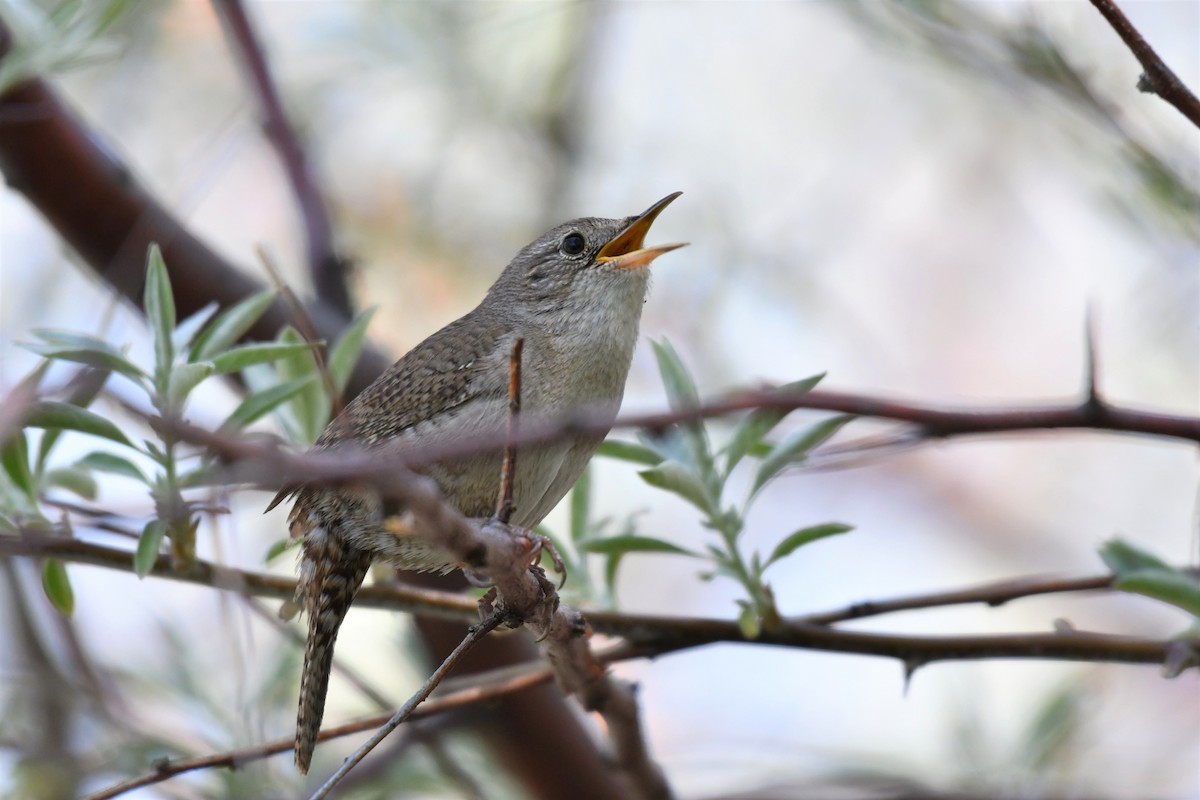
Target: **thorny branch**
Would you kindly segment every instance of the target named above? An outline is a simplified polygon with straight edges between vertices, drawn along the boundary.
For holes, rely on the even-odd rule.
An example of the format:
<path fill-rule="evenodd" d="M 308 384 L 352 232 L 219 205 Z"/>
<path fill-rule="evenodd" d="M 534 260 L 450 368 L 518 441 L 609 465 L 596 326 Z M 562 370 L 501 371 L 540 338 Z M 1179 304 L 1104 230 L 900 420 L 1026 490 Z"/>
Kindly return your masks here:
<path fill-rule="evenodd" d="M 1023 657 L 1037 659 L 1093 660 L 1117 663 L 1161 663 L 1171 643 L 1167 641 L 1087 634 L 1086 640 L 1078 634 L 1013 635 L 999 638 L 966 636 L 924 637 L 891 636 L 873 639 L 872 635 L 829 627 L 833 623 L 894 612 L 982 602 L 994 606 L 1038 594 L 1100 591 L 1112 584 L 1112 574 L 1070 579 L 1052 578 L 997 582 L 976 588 L 858 603 L 844 608 L 792 618 L 768 636 L 748 641 L 732 621 L 689 617 L 675 617 L 588 611 L 588 622 L 594 631 L 637 643 L 639 656 L 673 652 L 720 641 L 784 646 L 927 661 Z M 355 606 L 436 616 L 461 621 L 477 620 L 476 601 L 462 595 L 389 583 L 364 586 L 355 600 Z M 283 600 L 293 597 L 296 583 L 288 578 L 223 567 L 199 559 L 187 573 L 177 572 L 165 554 L 155 564 L 151 576 L 213 587 L 245 594 Z M 19 536 L 0 536 L 0 556 L 52 556 L 67 562 L 133 572 L 132 554 L 125 550 L 40 533 L 26 533 Z M 1052 650 L 1043 649 L 1049 640 Z"/>
<path fill-rule="evenodd" d="M 1141 64 L 1144 71 L 1137 84 L 1138 90 L 1155 94 L 1174 107 L 1200 129 L 1200 101 L 1165 63 L 1129 20 L 1113 0 L 1090 0 L 1092 4 L 1106 20 Z"/>

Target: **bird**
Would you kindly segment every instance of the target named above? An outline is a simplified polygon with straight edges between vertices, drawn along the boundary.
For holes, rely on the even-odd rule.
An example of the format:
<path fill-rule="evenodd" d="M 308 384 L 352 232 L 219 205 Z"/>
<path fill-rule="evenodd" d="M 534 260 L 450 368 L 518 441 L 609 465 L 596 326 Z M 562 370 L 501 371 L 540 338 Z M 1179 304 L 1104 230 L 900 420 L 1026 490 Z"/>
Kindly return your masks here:
<path fill-rule="evenodd" d="M 556 417 L 584 409 L 607 425 L 556 441 L 517 448 L 511 524 L 528 530 L 539 524 L 575 483 L 614 420 L 622 399 L 649 285 L 649 264 L 684 243 L 646 247 L 644 238 L 658 215 L 682 193 L 675 191 L 639 214 L 622 218 L 578 218 L 556 226 L 520 250 L 500 274 L 477 307 L 419 343 L 366 388 L 333 419 L 312 447 L 319 451 L 346 445 L 370 448 L 398 442 L 419 447 L 502 430 L 509 412 L 509 358 L 517 338 L 523 340 L 521 386 L 523 418 Z M 384 521 L 399 512 L 368 487 L 306 485 L 282 489 L 267 510 L 291 495 L 296 497 L 288 519 L 290 536 L 302 539 L 296 602 L 308 616 L 295 737 L 295 764 L 302 775 L 308 772 L 320 728 L 338 631 L 371 564 L 380 562 L 402 570 L 448 572 L 459 566 L 451 555 L 433 548 L 415 535 L 400 535 Z M 502 452 L 496 450 L 423 466 L 419 472 L 433 479 L 448 502 L 466 517 L 488 517 L 496 507 Z"/>

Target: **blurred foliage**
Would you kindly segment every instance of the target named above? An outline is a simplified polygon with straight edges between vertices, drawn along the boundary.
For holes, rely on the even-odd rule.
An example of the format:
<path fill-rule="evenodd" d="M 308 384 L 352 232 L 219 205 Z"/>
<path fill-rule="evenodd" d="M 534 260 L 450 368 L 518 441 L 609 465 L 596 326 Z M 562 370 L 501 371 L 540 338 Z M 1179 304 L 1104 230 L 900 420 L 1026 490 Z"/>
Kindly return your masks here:
<path fill-rule="evenodd" d="M 0 94 L 29 77 L 47 77 L 83 67 L 114 56 L 118 51 L 117 45 L 105 38 L 106 32 L 136 4 L 128 0 L 62 0 L 58 2 L 39 2 L 35 0 L 0 0 L 0 19 L 11 31 L 13 40 L 9 52 L 0 62 Z"/>
<path fill-rule="evenodd" d="M 1116 138 L 1123 164 L 1117 163 L 1141 190 L 1136 208 L 1125 195 L 1106 189 L 1108 201 L 1133 220 L 1152 207 L 1155 217 L 1172 222 L 1178 231 L 1193 240 L 1200 239 L 1200 190 L 1195 183 L 1196 174 L 1184 175 L 1178 158 L 1162 156 L 1121 121 L 1112 102 L 1096 93 L 1088 74 L 1073 62 L 1068 49 L 1039 22 L 1034 8 L 1023 9 L 1015 22 L 1004 18 L 987 4 L 923 0 L 877 3 L 870 0 L 854 0 L 834 5 L 882 40 L 911 53 L 920 53 L 950 68 L 944 74 L 956 80 L 972 80 L 1008 91 L 1021 91 L 1026 97 L 1044 91 Z M 1129 60 L 1130 85 L 1134 85 L 1142 69 L 1131 54 Z M 1146 102 L 1163 103 L 1159 98 L 1147 96 Z"/>
<path fill-rule="evenodd" d="M 52 362 L 70 362 L 83 365 L 95 375 L 67 400 L 32 400 L 21 427 L 0 445 L 0 532 L 29 528 L 58 530 L 41 504 L 49 490 L 65 490 L 88 500 L 96 500 L 98 474 L 113 475 L 145 484 L 154 503 L 155 515 L 143 526 L 134 556 L 135 571 L 142 577 L 152 569 L 166 539 L 178 569 L 185 569 L 195 557 L 195 537 L 201 514 L 212 509 L 210 502 L 189 496 L 212 481 L 213 458 L 181 443 L 169 425 L 151 425 L 153 438 L 136 441 L 141 434 L 125 431 L 110 419 L 89 409 L 111 375 L 120 376 L 144 394 L 161 420 L 183 422 L 190 395 L 208 378 L 240 373 L 249 384 L 249 369 L 279 365 L 270 383 L 257 390 L 252 388 L 218 428 L 233 433 L 275 411 L 300 443 L 309 445 L 326 423 L 336 395 L 341 395 L 362 346 L 370 312 L 362 313 L 331 348 L 328 369 L 318 359 L 315 346 L 289 328 L 273 343 L 236 344 L 274 300 L 274 291 L 260 292 L 218 314 L 215 302 L 185 320 L 177 321 L 168 273 L 157 245 L 150 247 L 143 302 L 153 344 L 154 366 L 137 365 L 125 351 L 93 337 L 64 331 L 36 330 L 26 347 L 46 359 L 17 390 L 35 396 Z M 96 450 L 68 465 L 53 466 L 51 455 L 65 430 L 120 445 L 120 451 Z M 69 614 L 74 602 L 66 570 L 51 559 L 44 566 L 43 585 L 52 604 Z M 35 440 L 31 429 L 44 431 Z"/>

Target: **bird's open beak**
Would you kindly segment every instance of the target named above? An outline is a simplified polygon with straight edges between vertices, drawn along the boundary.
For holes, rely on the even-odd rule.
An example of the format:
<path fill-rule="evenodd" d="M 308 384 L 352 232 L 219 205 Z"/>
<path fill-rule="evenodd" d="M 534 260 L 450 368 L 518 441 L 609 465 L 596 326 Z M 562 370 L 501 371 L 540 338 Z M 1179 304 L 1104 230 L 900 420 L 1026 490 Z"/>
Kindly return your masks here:
<path fill-rule="evenodd" d="M 644 247 L 644 239 L 653 222 L 665 207 L 683 193 L 674 192 L 656 203 L 639 216 L 615 237 L 602 247 L 595 259 L 598 263 L 604 263 L 614 268 L 625 269 L 644 267 L 664 253 L 683 247 L 685 243 L 680 243 L 651 247 Z"/>

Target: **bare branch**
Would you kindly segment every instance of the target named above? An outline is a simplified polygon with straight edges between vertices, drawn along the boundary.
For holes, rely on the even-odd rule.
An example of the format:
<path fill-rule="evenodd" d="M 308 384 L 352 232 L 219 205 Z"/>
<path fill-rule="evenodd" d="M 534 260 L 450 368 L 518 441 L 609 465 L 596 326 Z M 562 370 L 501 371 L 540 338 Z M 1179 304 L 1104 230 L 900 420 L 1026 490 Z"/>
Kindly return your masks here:
<path fill-rule="evenodd" d="M 154 771 L 120 783 L 87 796 L 82 800 L 107 800 L 138 788 L 155 784 L 184 773 L 197 770 L 215 768 L 237 769 L 251 762 L 292 751 L 295 738 L 287 736 L 259 745 L 189 759 L 163 760 L 157 763 Z M 481 681 L 479 685 L 454 691 L 428 700 L 413 712 L 412 718 L 424 718 L 484 702 L 524 690 L 547 681 L 551 678 L 550 668 L 540 668 L 505 677 L 498 681 Z M 318 737 L 318 741 L 325 741 L 371 730 L 387 722 L 392 715 L 387 713 L 340 725 L 323 728 Z"/>
<path fill-rule="evenodd" d="M 889 600 L 857 602 L 845 608 L 827 612 L 807 614 L 793 618 L 792 622 L 823 625 L 910 610 L 979 603 L 997 607 L 1013 600 L 1044 594 L 1093 591 L 1110 589 L 1115 578 L 1112 573 L 1084 578 L 1045 578 L 1033 577 L 1004 580 L 966 589 L 914 595 Z"/>
<path fill-rule="evenodd" d="M 258 104 L 266 137 L 278 156 L 301 212 L 306 240 L 308 263 L 316 296 L 347 319 L 353 316 L 354 310 L 345 278 L 349 263 L 337 255 L 334 245 L 332 226 L 322 194 L 312 174 L 304 150 L 288 120 L 261 43 L 240 0 L 212 0 L 231 47 L 242 63 L 249 83 Z"/>
<path fill-rule="evenodd" d="M 1143 67 L 1144 71 L 1140 77 L 1137 86 L 1140 91 L 1155 94 L 1173 106 L 1196 126 L 1200 129 L 1200 101 L 1164 62 L 1129 20 L 1113 0 L 1091 0 L 1092 4 L 1109 23 Z"/>

